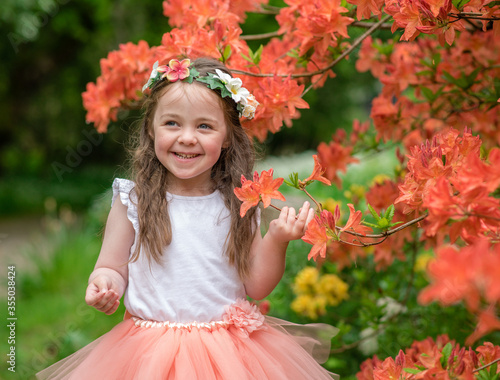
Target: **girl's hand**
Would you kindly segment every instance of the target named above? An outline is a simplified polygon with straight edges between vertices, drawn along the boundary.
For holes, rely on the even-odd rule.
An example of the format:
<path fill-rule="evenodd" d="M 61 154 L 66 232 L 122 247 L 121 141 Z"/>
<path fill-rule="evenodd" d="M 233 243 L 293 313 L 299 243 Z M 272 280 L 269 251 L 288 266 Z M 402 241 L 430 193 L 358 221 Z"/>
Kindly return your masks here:
<path fill-rule="evenodd" d="M 109 315 L 114 313 L 120 305 L 120 296 L 116 291 L 112 289 L 113 285 L 111 279 L 105 276 L 101 275 L 94 278 L 89 284 L 86 291 L 85 301 L 89 306 L 93 306 L 99 311 L 103 312 Z"/>
<path fill-rule="evenodd" d="M 268 234 L 278 243 L 287 243 L 292 240 L 300 239 L 305 233 L 308 224 L 313 219 L 315 214 L 313 209 L 310 206 L 309 202 L 305 201 L 297 216 L 294 208 L 284 206 L 278 218 L 274 220 L 270 223 Z"/>

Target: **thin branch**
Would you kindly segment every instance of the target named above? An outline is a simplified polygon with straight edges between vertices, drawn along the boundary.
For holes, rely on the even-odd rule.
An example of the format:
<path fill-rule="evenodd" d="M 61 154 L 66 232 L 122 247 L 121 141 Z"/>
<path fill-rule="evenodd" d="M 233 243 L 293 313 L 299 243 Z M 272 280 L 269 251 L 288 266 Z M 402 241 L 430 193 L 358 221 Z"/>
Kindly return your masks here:
<path fill-rule="evenodd" d="M 322 211 L 322 207 L 320 203 L 317 201 L 315 199 L 305 188 L 303 189 L 301 189 L 315 204 L 317 208 L 318 212 L 320 212 Z"/>
<path fill-rule="evenodd" d="M 298 74 L 287 74 L 289 75 L 282 74 L 254 73 L 242 70 L 230 70 L 234 73 L 238 74 L 251 76 L 256 77 L 280 77 L 303 78 L 308 78 L 325 73 L 331 69 L 336 65 L 354 50 L 357 46 L 361 44 L 363 40 L 373 33 L 374 31 L 378 29 L 392 16 L 388 15 L 373 25 L 359 37 L 355 40 L 353 44 L 347 49 L 338 57 L 334 61 L 324 68 L 313 72 Z"/>
<path fill-rule="evenodd" d="M 382 240 L 374 242 L 366 243 L 358 239 L 354 239 L 353 242 L 350 242 L 339 238 L 339 240 L 338 241 L 344 244 L 345 244 L 357 247 L 367 247 L 375 245 L 378 245 L 384 242 L 389 236 L 385 236 Z M 360 243 L 359 244 L 355 244 L 356 241 Z"/>
<path fill-rule="evenodd" d="M 257 40 L 275 37 L 282 35 L 277 31 L 273 32 L 259 34 L 249 35 L 241 35 L 240 38 L 242 40 Z"/>
<path fill-rule="evenodd" d="M 349 25 L 351 26 L 365 28 L 370 28 L 375 24 L 374 22 L 358 21 L 355 21 Z M 381 25 L 380 24 L 379 29 L 390 29 L 392 28 L 392 24 L 388 23 L 385 23 Z"/>
<path fill-rule="evenodd" d="M 493 16 L 491 17 L 483 17 L 483 13 L 471 12 L 461 12 L 459 13 L 448 13 L 448 16 L 451 17 L 458 19 L 471 19 L 489 21 L 495 21 L 500 20 L 500 17 Z"/>
<path fill-rule="evenodd" d="M 267 4 L 261 4 L 260 9 L 266 13 L 263 14 L 275 14 L 275 15 L 279 14 L 282 8 L 280 7 L 274 6 Z"/>
<path fill-rule="evenodd" d="M 500 361 L 500 358 L 498 358 L 494 360 L 493 361 L 482 366 L 472 371 L 473 373 L 481 371 L 481 370 L 486 368 Z"/>
<path fill-rule="evenodd" d="M 391 230 L 386 231 L 380 234 L 368 234 L 364 235 L 351 231 L 346 230 L 342 232 L 345 232 L 355 236 L 367 238 L 380 238 L 388 236 L 400 231 L 401 230 L 419 222 L 426 218 L 428 215 L 427 213 L 422 215 L 417 218 L 410 221 Z M 340 230 L 343 227 L 337 226 L 335 227 Z"/>

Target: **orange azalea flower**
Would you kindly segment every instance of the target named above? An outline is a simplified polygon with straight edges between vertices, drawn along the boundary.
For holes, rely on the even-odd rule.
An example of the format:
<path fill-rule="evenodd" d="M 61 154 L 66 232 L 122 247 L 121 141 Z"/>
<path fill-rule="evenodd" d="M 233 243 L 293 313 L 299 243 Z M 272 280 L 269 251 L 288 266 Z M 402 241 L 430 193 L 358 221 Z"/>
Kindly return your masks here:
<path fill-rule="evenodd" d="M 500 303 L 500 279 L 499 275 L 500 255 L 500 247 L 496 245 L 492 247 L 486 239 L 481 239 L 459 250 L 451 247 L 444 247 L 437 251 L 437 258 L 427 267 L 431 278 L 431 284 L 422 291 L 419 296 L 419 303 L 426 304 L 432 301 L 437 301 L 444 305 L 450 305 L 463 300 L 470 311 L 477 312 L 482 298 L 490 304 Z"/>
<path fill-rule="evenodd" d="M 267 171 L 262 171 L 260 176 L 257 176 L 260 186 L 260 193 L 263 204 L 266 209 L 271 203 L 271 199 L 277 199 L 283 201 L 287 200 L 285 198 L 278 190 L 285 179 L 281 178 L 273 179 L 273 170 L 272 168 Z M 257 173 L 255 171 L 254 178 Z"/>
<path fill-rule="evenodd" d="M 351 157 L 352 147 L 346 148 L 337 142 L 331 141 L 328 146 L 324 141 L 317 147 L 319 161 L 325 169 L 325 177 L 336 184 L 339 187 L 341 187 L 341 180 L 336 173 L 339 171 L 346 172 L 348 164 L 360 162 L 358 159 Z"/>
<path fill-rule="evenodd" d="M 360 368 L 361 371 L 356 374 L 356 376 L 357 380 L 373 380 L 373 375 L 374 369 L 380 366 L 382 362 L 375 354 L 373 357 L 374 358 L 370 358 L 361 363 Z"/>
<path fill-rule="evenodd" d="M 246 180 L 246 178 L 242 175 L 241 181 L 243 186 L 240 188 L 235 188 L 234 192 L 237 198 L 243 202 L 240 209 L 240 216 L 244 217 L 247 211 L 251 208 L 258 205 L 260 201 L 260 196 L 258 186 L 250 180 Z"/>
<path fill-rule="evenodd" d="M 289 128 L 292 124 L 292 119 L 300 117 L 297 108 L 309 108 L 308 103 L 302 99 L 302 93 L 304 89 L 304 85 L 299 85 L 294 79 L 274 77 L 272 78 L 265 78 L 258 83 L 260 87 L 255 90 L 254 94 L 261 104 L 263 112 L 262 118 L 270 118 L 272 122 L 272 126 L 269 130 L 274 133 L 280 130 L 284 122 Z"/>
<path fill-rule="evenodd" d="M 331 183 L 327 178 L 323 177 L 324 172 L 325 173 L 326 169 L 323 168 L 320 163 L 317 155 L 313 155 L 314 162 L 314 166 L 313 173 L 307 178 L 303 181 L 302 182 L 314 181 L 315 180 L 319 181 L 329 186 L 331 185 Z"/>
<path fill-rule="evenodd" d="M 346 231 L 350 231 L 365 235 L 373 230 L 371 228 L 366 226 L 360 225 L 362 216 L 362 211 L 355 211 L 353 204 L 348 204 L 348 206 L 350 213 L 348 220 L 345 225 L 341 230 L 342 232 Z"/>
<path fill-rule="evenodd" d="M 412 368 L 414 365 L 408 357 L 404 353 L 401 349 L 399 353 L 394 360 L 392 357 L 386 359 L 381 363 L 379 367 L 374 370 L 373 375 L 374 380 L 379 380 L 396 379 L 400 380 L 405 379 L 413 379 L 414 375 L 408 372 L 404 371 L 405 368 Z"/>
<path fill-rule="evenodd" d="M 356 15 L 358 20 L 366 19 L 370 19 L 372 13 L 377 16 L 381 14 L 381 9 L 384 4 L 384 0 L 347 0 L 348 3 L 356 5 Z"/>
<path fill-rule="evenodd" d="M 316 262 L 318 256 L 325 259 L 327 246 L 330 240 L 336 238 L 336 222 L 340 217 L 340 210 L 337 204 L 334 214 L 326 210 L 323 210 L 320 215 L 316 215 L 314 219 L 309 222 L 306 232 L 302 239 L 305 242 L 313 245 L 313 246 L 308 256 L 309 261 L 312 257 Z"/>
<path fill-rule="evenodd" d="M 491 332 L 495 331 L 500 330 L 500 321 L 495 314 L 493 305 L 486 310 L 481 311 L 478 318 L 478 323 L 475 330 L 472 334 L 468 336 L 465 342 L 466 345 L 471 345 L 475 343 L 478 339 Z"/>
<path fill-rule="evenodd" d="M 285 180 L 282 178 L 273 179 L 273 174 L 274 170 L 272 168 L 267 171 L 262 171 L 260 175 L 255 170 L 253 181 L 247 179 L 242 175 L 241 180 L 242 184 L 242 188 L 235 188 L 234 192 L 238 199 L 243 202 L 240 209 L 240 216 L 243 217 L 250 208 L 258 205 L 261 200 L 265 209 L 271 204 L 271 199 L 276 199 L 284 201 L 287 199 L 277 190 Z"/>

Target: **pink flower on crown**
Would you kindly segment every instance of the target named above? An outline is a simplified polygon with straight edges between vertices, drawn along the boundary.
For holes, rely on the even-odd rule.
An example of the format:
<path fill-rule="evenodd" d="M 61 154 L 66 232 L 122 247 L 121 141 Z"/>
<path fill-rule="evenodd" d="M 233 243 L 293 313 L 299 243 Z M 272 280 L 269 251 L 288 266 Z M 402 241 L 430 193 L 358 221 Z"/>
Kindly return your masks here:
<path fill-rule="evenodd" d="M 189 77 L 190 73 L 189 66 L 191 65 L 191 61 L 188 59 L 183 59 L 181 62 L 177 59 L 170 59 L 168 66 L 164 65 L 157 68 L 157 71 L 164 74 L 161 76 L 161 80 L 166 77 L 169 82 L 174 82 L 178 80 L 182 80 Z"/>
<path fill-rule="evenodd" d="M 233 304 L 225 307 L 226 312 L 223 317 L 223 321 L 234 326 L 233 332 L 234 330 L 239 336 L 244 338 L 249 336 L 249 334 L 256 330 L 265 329 L 264 323 L 265 317 L 260 312 L 257 305 L 252 304 L 244 299 L 239 299 Z"/>

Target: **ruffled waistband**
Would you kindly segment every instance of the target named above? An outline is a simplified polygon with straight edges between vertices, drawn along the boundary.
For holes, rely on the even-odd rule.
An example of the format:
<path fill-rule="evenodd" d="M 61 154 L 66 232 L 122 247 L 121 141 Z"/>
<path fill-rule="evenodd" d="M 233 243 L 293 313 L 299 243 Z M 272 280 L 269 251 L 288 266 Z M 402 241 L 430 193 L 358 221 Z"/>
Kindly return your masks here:
<path fill-rule="evenodd" d="M 170 321 L 161 322 L 149 320 L 145 320 L 137 317 L 130 317 L 134 322 L 135 326 L 139 327 L 150 328 L 161 328 L 184 329 L 190 331 L 194 328 L 201 329 L 205 329 L 211 331 L 223 328 L 227 329 L 231 325 L 223 321 L 216 321 L 201 323 L 196 322 L 186 323 L 168 322 Z"/>
<path fill-rule="evenodd" d="M 162 321 L 146 320 L 132 315 L 127 311 L 124 319 L 132 319 L 136 327 L 149 328 L 164 328 L 178 330 L 184 330 L 191 331 L 194 329 L 202 329 L 210 331 L 214 331 L 222 328 L 227 329 L 234 327 L 241 335 L 247 336 L 254 331 L 267 328 L 264 323 L 266 319 L 255 304 L 251 304 L 247 299 L 238 299 L 235 303 L 225 307 L 225 312 L 220 321 L 202 322 L 193 322 L 183 323 L 167 321 Z"/>

